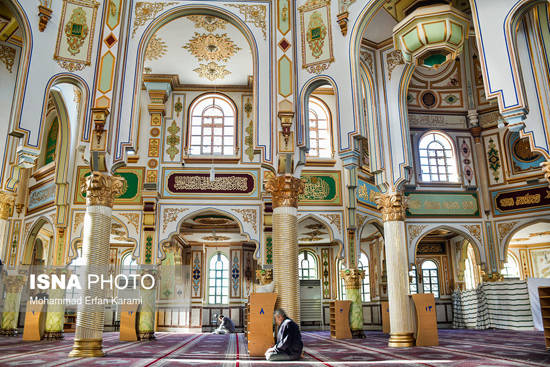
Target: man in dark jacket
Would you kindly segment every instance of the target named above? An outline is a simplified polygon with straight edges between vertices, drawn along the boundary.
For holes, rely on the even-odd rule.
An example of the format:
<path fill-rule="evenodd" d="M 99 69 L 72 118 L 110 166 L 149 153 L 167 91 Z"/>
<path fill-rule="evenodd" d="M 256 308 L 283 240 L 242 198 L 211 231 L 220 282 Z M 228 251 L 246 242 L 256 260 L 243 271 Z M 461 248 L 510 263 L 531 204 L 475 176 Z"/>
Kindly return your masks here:
<path fill-rule="evenodd" d="M 275 322 L 279 326 L 277 338 L 277 343 L 266 351 L 265 356 L 268 361 L 287 361 L 298 360 L 302 356 L 303 345 L 299 328 L 297 324 L 289 318 L 287 316 L 284 310 L 280 309 L 274 311 Z"/>
<path fill-rule="evenodd" d="M 212 333 L 219 334 L 223 334 L 234 333 L 235 331 L 235 327 L 233 321 L 228 317 L 220 314 L 218 318 L 220 322 L 220 326 Z"/>

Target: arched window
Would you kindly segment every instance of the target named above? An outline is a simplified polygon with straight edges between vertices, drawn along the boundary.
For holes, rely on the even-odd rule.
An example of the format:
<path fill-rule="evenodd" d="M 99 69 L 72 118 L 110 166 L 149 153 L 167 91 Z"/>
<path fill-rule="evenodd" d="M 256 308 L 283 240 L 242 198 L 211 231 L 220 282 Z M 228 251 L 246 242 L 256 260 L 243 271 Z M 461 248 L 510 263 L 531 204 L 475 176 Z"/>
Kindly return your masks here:
<path fill-rule="evenodd" d="M 416 265 L 413 265 L 411 270 L 409 272 L 409 282 L 410 280 L 409 286 L 410 294 L 418 294 L 418 277 Z"/>
<path fill-rule="evenodd" d="M 229 280 L 228 276 L 229 262 L 227 256 L 218 251 L 210 260 L 209 267 L 209 304 L 227 304 L 228 300 Z"/>
<path fill-rule="evenodd" d="M 317 262 L 316 255 L 309 251 L 303 251 L 299 253 L 298 261 L 299 273 L 299 279 L 319 279 L 317 275 Z"/>
<path fill-rule="evenodd" d="M 439 289 L 438 270 L 437 266 L 435 262 L 430 260 L 422 262 L 423 289 L 423 293 L 433 293 L 435 298 L 439 298 Z"/>
<path fill-rule="evenodd" d="M 327 107 L 320 99 L 313 97 L 309 98 L 309 126 L 310 148 L 308 155 L 309 157 L 322 158 L 332 158 L 333 153 L 332 150 L 331 125 L 330 114 Z"/>
<path fill-rule="evenodd" d="M 58 119 L 56 116 L 52 123 L 47 137 L 46 146 L 44 165 L 46 165 L 55 161 L 56 151 L 57 142 L 59 129 Z"/>
<path fill-rule="evenodd" d="M 122 259 L 121 263 L 122 267 L 121 270 L 121 274 L 126 275 L 127 277 L 131 274 L 134 274 L 138 268 L 137 263 L 132 257 L 131 253 L 127 253 Z"/>
<path fill-rule="evenodd" d="M 361 293 L 362 298 L 362 302 L 370 302 L 370 289 L 369 266 L 369 261 L 367 256 L 363 253 L 362 252 L 359 260 L 358 269 L 362 270 L 365 272 L 365 276 L 362 280 Z"/>
<path fill-rule="evenodd" d="M 369 265 L 368 258 L 363 252 L 361 254 L 357 268 L 365 272 L 365 278 L 362 279 L 361 294 L 362 302 L 370 302 L 370 286 L 369 269 Z M 340 290 L 341 300 L 346 300 L 346 291 L 344 278 L 340 277 Z M 340 264 L 341 271 L 346 269 L 341 261 Z"/>
<path fill-rule="evenodd" d="M 475 288 L 476 287 L 475 283 L 475 279 L 473 270 L 473 266 L 472 262 L 470 258 L 466 258 L 465 265 L 464 278 L 466 290 L 470 290 Z"/>
<path fill-rule="evenodd" d="M 207 94 L 193 103 L 190 109 L 189 144 L 189 155 L 234 155 L 236 150 L 237 133 L 236 124 L 236 109 L 234 103 L 228 98 L 219 94 Z"/>
<path fill-rule="evenodd" d="M 72 271 L 72 274 L 75 274 L 78 278 L 79 283 L 82 285 L 84 281 L 85 261 L 82 255 L 82 249 L 81 247 L 77 249 L 77 257 L 72 260 L 68 267 L 68 269 Z M 78 287 L 73 287 L 66 290 L 65 295 L 65 299 L 73 299 L 78 300 L 82 295 L 82 290 L 78 289 Z"/>
<path fill-rule="evenodd" d="M 501 272 L 504 278 L 515 278 L 519 279 L 520 277 L 519 265 L 517 260 L 514 255 L 512 255 L 509 251 L 507 257 L 507 261 L 504 265 L 504 267 Z"/>
<path fill-rule="evenodd" d="M 427 182 L 458 182 L 457 168 L 456 159 L 454 151 L 454 146 L 450 138 L 442 133 L 433 132 L 425 135 L 419 140 L 419 152 L 421 172 L 422 181 Z"/>

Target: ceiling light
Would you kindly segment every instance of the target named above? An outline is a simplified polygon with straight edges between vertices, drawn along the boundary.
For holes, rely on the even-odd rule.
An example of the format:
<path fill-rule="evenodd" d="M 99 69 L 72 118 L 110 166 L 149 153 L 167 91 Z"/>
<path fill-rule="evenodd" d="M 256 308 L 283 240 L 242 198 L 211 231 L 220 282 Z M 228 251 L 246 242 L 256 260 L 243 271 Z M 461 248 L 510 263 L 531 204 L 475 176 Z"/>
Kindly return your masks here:
<path fill-rule="evenodd" d="M 217 51 L 218 51 L 218 47 L 215 45 L 211 44 L 206 47 L 209 52 L 213 53 Z"/>

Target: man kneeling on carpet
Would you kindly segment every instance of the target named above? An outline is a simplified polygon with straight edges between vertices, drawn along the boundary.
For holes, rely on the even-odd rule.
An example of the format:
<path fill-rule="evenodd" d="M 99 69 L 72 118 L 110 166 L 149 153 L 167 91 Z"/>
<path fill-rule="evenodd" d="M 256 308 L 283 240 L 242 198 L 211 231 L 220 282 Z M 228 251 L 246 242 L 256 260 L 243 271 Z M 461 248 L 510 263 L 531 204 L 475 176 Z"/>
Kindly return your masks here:
<path fill-rule="evenodd" d="M 279 326 L 277 338 L 277 343 L 267 350 L 265 354 L 267 361 L 288 361 L 297 360 L 301 358 L 303 347 L 300 331 L 298 325 L 288 317 L 283 309 L 277 309 L 274 312 L 275 323 Z"/>
<path fill-rule="evenodd" d="M 212 333 L 217 334 L 223 334 L 234 333 L 235 331 L 235 327 L 233 321 L 228 317 L 220 314 L 218 318 L 221 323 L 219 327 Z"/>

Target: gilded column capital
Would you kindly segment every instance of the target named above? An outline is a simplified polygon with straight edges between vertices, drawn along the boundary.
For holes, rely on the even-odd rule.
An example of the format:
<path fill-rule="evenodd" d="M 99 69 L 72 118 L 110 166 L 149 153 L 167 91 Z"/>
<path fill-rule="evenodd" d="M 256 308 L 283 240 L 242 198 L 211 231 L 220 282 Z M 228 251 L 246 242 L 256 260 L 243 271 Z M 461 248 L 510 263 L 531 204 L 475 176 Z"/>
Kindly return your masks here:
<path fill-rule="evenodd" d="M 282 207 L 292 207 L 297 208 L 299 195 L 303 193 L 305 185 L 303 180 L 292 176 L 291 174 L 286 174 L 281 176 L 275 177 L 266 182 L 266 190 L 272 194 L 273 208 Z"/>
<path fill-rule="evenodd" d="M 159 274 L 157 269 L 141 269 L 139 270 L 140 280 L 140 285 L 141 289 L 153 289 L 152 286 L 156 287 L 157 283 L 160 278 Z"/>
<path fill-rule="evenodd" d="M 382 194 L 375 197 L 375 201 L 382 214 L 382 218 L 384 222 L 391 221 L 404 221 L 406 214 L 406 209 L 409 203 L 409 198 L 405 196 L 401 193 L 395 193 L 393 194 Z"/>
<path fill-rule="evenodd" d="M 497 273 L 492 273 L 488 274 L 486 273 L 482 273 L 482 278 L 483 282 L 492 282 L 503 281 L 504 279 L 504 278 L 501 274 Z"/>
<path fill-rule="evenodd" d="M 6 287 L 6 292 L 9 293 L 21 293 L 23 287 L 26 282 L 27 278 L 27 276 L 16 275 L 12 275 L 8 276 L 4 275 L 3 274 L 2 279 Z"/>
<path fill-rule="evenodd" d="M 0 219 L 2 219 L 6 220 L 10 214 L 10 210 L 13 206 L 15 201 L 15 195 L 11 193 L 5 192 L 0 192 Z"/>
<path fill-rule="evenodd" d="M 259 269 L 261 270 L 256 270 L 256 276 L 259 280 L 262 286 L 263 285 L 270 284 L 273 280 L 273 270 L 271 269 Z"/>
<path fill-rule="evenodd" d="M 90 176 L 86 177 L 84 181 L 81 185 L 81 189 L 82 193 L 86 193 L 86 204 L 89 206 L 96 205 L 113 207 L 114 199 L 116 196 L 122 194 L 123 189 L 124 179 L 120 177 L 115 177 L 106 175 L 100 172 L 94 171 Z"/>
<path fill-rule="evenodd" d="M 360 289 L 361 287 L 362 281 L 365 277 L 365 271 L 358 269 L 347 269 L 345 270 L 340 270 L 340 276 L 344 281 L 346 289 Z"/>
<path fill-rule="evenodd" d="M 545 162 L 541 163 L 542 170 L 545 178 L 548 182 L 550 186 L 550 161 Z"/>

